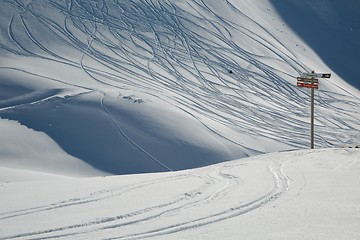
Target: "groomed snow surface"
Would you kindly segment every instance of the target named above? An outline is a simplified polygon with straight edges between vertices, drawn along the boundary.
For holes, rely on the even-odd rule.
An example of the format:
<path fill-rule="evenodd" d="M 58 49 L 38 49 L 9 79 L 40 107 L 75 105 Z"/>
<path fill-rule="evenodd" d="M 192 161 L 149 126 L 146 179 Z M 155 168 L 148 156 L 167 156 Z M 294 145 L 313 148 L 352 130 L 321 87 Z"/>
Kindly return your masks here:
<path fill-rule="evenodd" d="M 324 149 L 311 151 L 305 150 L 270 154 L 233 161 L 196 169 L 176 172 L 84 178 L 66 178 L 61 176 L 40 174 L 34 172 L 0 168 L 0 222 L 1 226 L 0 239 L 192 239 L 337 239 L 360 239 L 360 205 L 360 149 Z"/>
<path fill-rule="evenodd" d="M 359 39 L 358 14 L 346 15 L 351 6 L 336 8 L 335 0 L 315 0 L 302 3 L 290 0 L 280 6 L 281 1 L 259 0 L 90 0 L 1 0 L 0 5 L 0 239 L 303 239 L 360 239 L 360 151 L 351 147 L 360 146 L 360 93 L 357 88 Z M 310 90 L 296 87 L 296 76 L 313 70 L 332 74 L 331 79 L 320 79 L 320 89 L 315 91 L 315 147 L 322 150 L 309 150 Z M 312 26 L 326 32 L 323 37 L 308 31 Z M 291 17 L 294 12 L 309 17 L 307 21 Z M 348 0 L 348 4 L 358 6 L 355 0 Z M 314 12 L 320 13 L 318 18 L 312 18 Z M 330 53 L 339 54 L 336 60 Z"/>

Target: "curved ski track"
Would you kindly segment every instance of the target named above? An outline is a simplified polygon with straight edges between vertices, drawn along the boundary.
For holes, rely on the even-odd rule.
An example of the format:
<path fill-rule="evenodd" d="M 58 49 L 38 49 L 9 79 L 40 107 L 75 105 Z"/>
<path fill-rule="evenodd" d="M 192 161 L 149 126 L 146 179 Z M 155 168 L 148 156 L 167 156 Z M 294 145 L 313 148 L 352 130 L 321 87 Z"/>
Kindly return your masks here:
<path fill-rule="evenodd" d="M 164 177 L 109 189 L 103 189 L 89 194 L 80 198 L 69 199 L 50 204 L 12 212 L 0 213 L 0 223 L 9 220 L 15 220 L 26 215 L 39 217 L 42 212 L 57 214 L 67 212 L 70 208 L 74 211 L 82 206 L 92 207 L 96 204 L 100 209 L 107 201 L 112 200 L 121 203 L 122 199 L 126 198 L 127 194 L 140 194 L 145 188 L 150 187 L 155 190 L 164 183 L 178 184 L 185 180 L 198 179 L 197 184 L 189 185 L 194 188 L 180 191 L 171 199 L 165 202 L 160 195 L 155 205 L 137 209 L 137 210 L 117 215 L 98 217 L 94 219 L 83 219 L 81 223 L 70 225 L 59 226 L 55 228 L 38 231 L 21 233 L 10 236 L 0 237 L 0 239 L 80 239 L 84 238 L 109 239 L 141 239 L 166 235 L 215 223 L 247 213 L 275 200 L 290 188 L 290 180 L 283 171 L 281 162 L 264 161 L 260 167 L 255 163 L 246 163 L 232 162 L 194 170 L 181 172 Z M 266 182 L 266 176 L 272 177 L 273 181 L 265 184 L 264 192 L 257 192 L 251 197 L 241 198 L 239 193 L 244 191 L 243 187 L 250 186 L 249 178 L 242 178 L 240 169 L 246 169 L 248 165 L 256 165 L 259 174 L 263 176 L 263 181 Z M 201 211 L 204 209 L 212 209 L 212 211 Z"/>
<path fill-rule="evenodd" d="M 243 135 L 264 137 L 294 147 L 305 146 L 308 133 L 308 91 L 295 86 L 295 78 L 300 72 L 309 71 L 309 67 L 302 63 L 290 47 L 281 42 L 277 34 L 278 28 L 268 29 L 226 0 L 218 1 L 221 7 L 236 15 L 238 20 L 236 23 L 221 15 L 203 0 L 189 1 L 164 1 L 154 0 L 134 1 L 105 0 L 87 1 L 74 0 L 46 1 L 32 1 L 25 5 L 20 1 L 5 0 L 0 4 L 6 8 L 17 9 L 9 17 L 6 40 L 1 42 L 0 49 L 21 56 L 30 56 L 57 63 L 66 67 L 76 68 L 85 73 L 89 80 L 89 84 L 72 80 L 64 82 L 71 87 L 81 87 L 87 92 L 90 88 L 103 94 L 110 86 L 114 91 L 133 90 L 155 96 L 190 114 L 219 135 L 244 148 L 250 147 L 225 133 L 215 130 L 217 124 L 223 125 L 239 136 Z M 316 115 L 317 129 L 316 142 L 323 147 L 332 146 L 349 131 L 356 135 L 354 127 L 360 123 L 359 108 L 359 98 L 340 90 L 336 92 L 323 91 L 319 92 L 316 101 L 317 109 L 326 112 L 326 116 Z M 75 54 L 71 57 L 56 49 L 57 45 L 62 45 Z M 46 14 L 48 11 L 57 13 L 52 17 Z M 90 87 L 93 82 L 97 82 L 99 87 Z M 247 49 L 249 45 L 256 46 L 257 49 Z M 60 83 L 65 80 L 53 80 Z"/>
<path fill-rule="evenodd" d="M 246 147 L 237 138 L 217 130 L 215 124 L 224 125 L 239 135 L 260 136 L 296 147 L 303 145 L 307 138 L 308 92 L 297 88 L 292 80 L 301 72 L 309 71 L 310 67 L 300 61 L 296 54 L 277 37 L 275 30 L 266 28 L 226 0 L 218 0 L 222 7 L 238 16 L 238 24 L 219 14 L 203 0 L 186 1 L 152 0 L 100 0 L 84 1 L 80 0 L 30 1 L 25 5 L 21 0 L 2 0 L 0 6 L 10 11 L 6 28 L 7 34 L 0 41 L 1 52 L 53 62 L 64 68 L 74 68 L 84 73 L 89 82 L 59 79 L 15 67 L 0 66 L 1 70 L 15 71 L 56 82 L 71 88 L 82 89 L 84 93 L 96 91 L 103 95 L 100 106 L 115 125 L 120 134 L 150 158 L 166 169 L 170 169 L 129 138 L 120 128 L 104 103 L 106 92 L 110 87 L 115 91 L 132 90 L 152 95 L 182 110 L 197 119 L 210 130 L 236 144 Z M 61 238 L 140 239 L 166 235 L 215 223 L 247 213 L 275 200 L 289 190 L 290 182 L 283 170 L 283 162 L 270 162 L 262 174 L 272 176 L 273 182 L 259 194 L 241 199 L 229 197 L 239 194 L 246 183 L 240 174 L 233 170 L 240 166 L 236 161 L 200 169 L 175 173 L 170 176 L 92 192 L 85 196 L 0 214 L 0 223 L 16 220 L 24 217 L 79 209 L 83 206 L 101 206 L 110 200 L 119 202 L 129 194 L 151 187 L 155 189 L 161 184 L 192 179 L 198 183 L 170 199 L 164 200 L 126 212 L 86 219 L 80 222 L 41 230 L 0 237 L 0 239 L 44 239 Z M 325 117 L 317 116 L 317 131 L 316 142 L 321 143 L 323 147 L 330 146 L 349 131 L 355 134 L 360 121 L 358 97 L 349 95 L 346 91 L 320 91 L 315 102 L 318 109 L 327 113 Z M 31 95 L 24 104 L 31 104 L 50 100 L 56 92 L 48 91 L 42 99 L 37 99 L 45 93 Z M 62 45 L 75 54 L 70 57 L 56 47 Z M 208 211 L 194 215 L 188 214 L 194 211 L 201 211 L 202 207 L 214 209 L 212 213 Z M 19 106 L 5 106 L 1 111 Z M 259 49 L 248 49 L 251 44 Z"/>

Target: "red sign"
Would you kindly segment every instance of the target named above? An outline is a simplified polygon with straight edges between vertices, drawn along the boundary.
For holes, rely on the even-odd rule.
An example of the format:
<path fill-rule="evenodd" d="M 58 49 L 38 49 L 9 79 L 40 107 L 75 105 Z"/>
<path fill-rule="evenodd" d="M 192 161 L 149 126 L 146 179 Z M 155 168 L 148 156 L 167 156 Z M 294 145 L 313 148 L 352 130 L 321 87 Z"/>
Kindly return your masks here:
<path fill-rule="evenodd" d="M 309 78 L 297 77 L 298 83 L 300 81 L 301 82 L 314 83 L 318 83 L 318 79 L 314 78 Z"/>
<path fill-rule="evenodd" d="M 298 88 L 299 87 L 311 88 L 318 89 L 318 83 L 307 83 L 298 81 L 297 84 Z"/>

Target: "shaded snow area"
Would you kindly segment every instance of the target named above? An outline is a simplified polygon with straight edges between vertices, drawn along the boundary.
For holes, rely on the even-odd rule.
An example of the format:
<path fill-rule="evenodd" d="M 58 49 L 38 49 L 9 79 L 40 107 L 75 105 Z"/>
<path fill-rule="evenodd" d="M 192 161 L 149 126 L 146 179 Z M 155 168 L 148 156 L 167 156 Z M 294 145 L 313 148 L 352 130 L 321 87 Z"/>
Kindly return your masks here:
<path fill-rule="evenodd" d="M 360 239 L 360 150 L 353 147 L 360 146 L 360 95 L 358 82 L 359 28 L 358 1 L 316 0 L 297 1 L 292 0 L 50 0 L 0 0 L 0 240 L 12 239 L 197 239 L 356 240 Z M 319 79 L 319 90 L 315 90 L 315 150 L 307 150 L 310 146 L 310 89 L 296 87 L 296 76 L 313 70 L 320 73 L 331 73 L 331 79 Z"/>
<path fill-rule="evenodd" d="M 310 90 L 296 87 L 296 78 L 301 73 L 313 70 L 332 74 L 332 79 L 320 79 L 320 90 L 316 91 L 315 147 L 341 147 L 358 145 L 360 137 L 360 93 L 326 65 L 308 45 L 289 27 L 269 1 L 232 0 L 160 1 L 156 0 L 138 1 L 91 1 L 69 0 L 15 1 L 5 0 L 0 2 L 0 126 L 7 131 L 0 134 L 0 161 L 1 165 L 55 173 L 69 167 L 65 162 L 72 161 L 94 169 L 93 174 L 122 174 L 156 172 L 194 168 L 239 158 L 277 151 L 308 148 L 310 131 Z M 287 4 L 289 10 L 303 9 L 303 6 Z M 81 171 L 72 170 L 69 175 L 82 175 Z M 57 166 L 58 161 L 64 162 L 64 168 Z M 49 154 L 56 152 L 52 159 Z"/>
<path fill-rule="evenodd" d="M 0 168 L 0 239 L 234 239 L 292 239 L 296 240 L 311 239 L 360 239 L 360 204 L 360 149 L 324 149 L 322 150 L 306 150 L 267 154 L 195 169 L 175 172 L 86 178 L 67 178 L 54 175 L 34 175 L 34 172 Z M 11 176 L 18 175 L 16 180 L 3 174 Z"/>
<path fill-rule="evenodd" d="M 330 68 L 347 81 L 358 89 L 360 89 L 360 83 L 359 78 L 360 70 L 358 66 L 360 51 L 360 1 L 356 0 L 338 1 L 340 0 L 305 0 L 301 1 L 295 0 L 284 0 L 282 1 L 272 0 L 272 2 L 279 13 L 289 26 L 293 28 L 296 32 L 321 58 Z"/>

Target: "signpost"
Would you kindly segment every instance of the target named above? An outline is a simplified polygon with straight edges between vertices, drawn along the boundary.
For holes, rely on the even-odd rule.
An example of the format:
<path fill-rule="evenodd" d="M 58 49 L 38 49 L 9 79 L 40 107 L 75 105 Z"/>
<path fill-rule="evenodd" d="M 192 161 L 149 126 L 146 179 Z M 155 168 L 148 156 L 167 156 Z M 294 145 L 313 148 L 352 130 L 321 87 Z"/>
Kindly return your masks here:
<path fill-rule="evenodd" d="M 301 77 L 306 78 L 330 78 L 331 76 L 331 74 L 317 73 L 311 72 L 313 73 L 301 73 Z"/>
<path fill-rule="evenodd" d="M 297 80 L 297 86 L 300 87 L 310 88 L 314 89 L 318 89 L 318 79 L 312 78 L 298 77 Z"/>
<path fill-rule="evenodd" d="M 311 149 L 315 148 L 314 147 L 314 89 L 318 89 L 318 79 L 316 78 L 330 78 L 332 74 L 316 73 L 313 71 L 310 73 L 301 73 L 301 77 L 297 77 L 297 86 L 300 87 L 310 88 L 311 90 L 311 130 L 310 134 L 311 142 Z"/>

